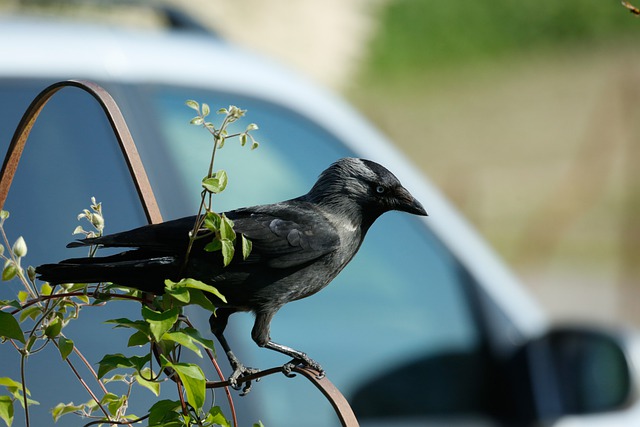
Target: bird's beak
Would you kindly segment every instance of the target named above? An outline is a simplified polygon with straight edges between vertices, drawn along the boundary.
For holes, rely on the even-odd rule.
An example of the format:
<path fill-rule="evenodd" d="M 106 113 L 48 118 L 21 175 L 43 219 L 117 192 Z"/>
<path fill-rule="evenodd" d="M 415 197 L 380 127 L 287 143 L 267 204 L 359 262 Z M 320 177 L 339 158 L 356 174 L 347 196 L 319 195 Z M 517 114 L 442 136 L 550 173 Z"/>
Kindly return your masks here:
<path fill-rule="evenodd" d="M 420 202 L 411 195 L 404 187 L 401 187 L 397 190 L 396 195 L 397 204 L 394 209 L 412 214 L 424 216 L 428 216 L 427 212 Z"/>

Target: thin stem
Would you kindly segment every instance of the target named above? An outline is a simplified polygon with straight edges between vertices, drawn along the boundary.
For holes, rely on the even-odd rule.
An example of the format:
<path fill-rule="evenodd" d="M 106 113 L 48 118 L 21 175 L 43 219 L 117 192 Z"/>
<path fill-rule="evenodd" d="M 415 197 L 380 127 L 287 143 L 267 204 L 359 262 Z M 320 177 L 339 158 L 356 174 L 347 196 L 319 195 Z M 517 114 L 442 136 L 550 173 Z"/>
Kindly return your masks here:
<path fill-rule="evenodd" d="M 22 352 L 21 355 L 20 371 L 22 388 L 23 402 L 24 409 L 25 413 L 25 426 L 28 427 L 30 426 L 30 420 L 28 403 L 28 399 L 26 391 L 27 387 L 26 386 L 25 367 L 26 357 L 26 353 Z"/>
<path fill-rule="evenodd" d="M 71 292 L 69 293 L 58 294 L 48 295 L 42 295 L 30 300 L 22 305 L 20 309 L 16 309 L 10 313 L 14 315 L 22 310 L 31 306 L 47 300 L 54 299 L 59 299 L 63 298 L 72 297 L 87 296 L 86 292 Z M 142 298 L 130 295 L 119 294 L 103 293 L 98 293 L 93 296 L 96 297 L 103 297 L 107 296 L 116 299 L 122 299 L 133 300 L 143 302 Z"/>
<path fill-rule="evenodd" d="M 194 242 L 197 238 L 198 232 L 201 228 L 204 222 L 204 212 L 211 210 L 212 204 L 212 195 L 205 190 L 201 191 L 201 199 L 196 220 L 190 236 L 181 271 L 182 274 L 185 271 Z M 205 126 L 205 128 L 210 132 L 214 139 L 213 147 L 210 161 L 207 175 L 207 179 L 213 176 L 213 171 L 216 151 L 222 137 L 221 135 L 227 125 L 228 115 L 223 122 L 219 130 L 213 131 Z M 208 203 L 206 203 L 207 194 L 209 197 Z"/>
<path fill-rule="evenodd" d="M 94 400 L 107 419 L 109 420 L 111 419 L 107 411 L 102 405 L 97 397 L 82 377 L 68 357 L 65 360 L 78 380 L 85 389 L 90 396 L 92 400 Z M 53 341 L 56 346 L 59 349 L 58 343 L 55 341 Z"/>
<path fill-rule="evenodd" d="M 80 359 L 88 370 L 89 370 L 100 387 L 105 394 L 109 392 L 108 391 L 105 386 L 100 379 L 99 379 L 97 374 L 91 365 L 81 352 L 78 349 L 74 344 L 73 352 L 80 358 Z"/>
<path fill-rule="evenodd" d="M 4 229 L 2 225 L 0 225 L 0 233 L 3 239 L 6 248 L 10 255 L 10 257 L 1 256 L 6 260 L 10 259 L 15 265 L 18 270 L 18 276 L 27 291 L 31 297 L 37 297 L 38 293 L 36 289 L 32 287 L 28 280 L 23 275 L 19 260 L 16 257 L 9 242 L 6 234 Z"/>
<path fill-rule="evenodd" d="M 224 391 L 228 402 L 232 417 L 232 420 L 234 427 L 238 427 L 237 416 L 233 399 L 230 391 L 229 386 L 225 386 Z M 221 380 L 225 380 L 224 374 L 222 372 L 213 353 L 209 348 L 205 348 L 205 352 L 206 352 L 216 371 L 218 375 Z"/>

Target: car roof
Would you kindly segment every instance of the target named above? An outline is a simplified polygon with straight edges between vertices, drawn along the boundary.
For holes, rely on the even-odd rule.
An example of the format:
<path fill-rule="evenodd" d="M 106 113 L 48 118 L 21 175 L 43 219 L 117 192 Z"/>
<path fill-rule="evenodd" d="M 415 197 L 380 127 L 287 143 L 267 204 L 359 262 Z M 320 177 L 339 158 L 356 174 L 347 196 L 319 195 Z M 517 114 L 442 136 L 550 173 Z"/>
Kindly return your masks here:
<path fill-rule="evenodd" d="M 163 84 L 220 90 L 273 102 L 310 118 L 347 143 L 356 154 L 379 162 L 388 167 L 425 206 L 430 215 L 424 221 L 465 265 L 471 273 L 525 335 L 538 334 L 546 325 L 545 317 L 517 280 L 467 222 L 430 181 L 419 171 L 382 135 L 341 99 L 311 83 L 298 74 L 270 60 L 244 50 L 219 38 L 201 32 L 123 29 L 111 26 L 68 22 L 52 19 L 8 16 L 0 20 L 0 55 L 0 78 L 35 78 L 55 81 L 75 78 L 109 82 Z"/>

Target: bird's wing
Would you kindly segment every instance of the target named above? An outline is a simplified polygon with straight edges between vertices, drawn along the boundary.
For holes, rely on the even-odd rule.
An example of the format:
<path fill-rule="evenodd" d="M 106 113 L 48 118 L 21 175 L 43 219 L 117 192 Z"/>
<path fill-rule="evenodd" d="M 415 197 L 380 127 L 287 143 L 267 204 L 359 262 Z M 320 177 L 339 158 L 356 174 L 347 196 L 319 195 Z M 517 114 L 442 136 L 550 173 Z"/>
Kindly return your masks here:
<path fill-rule="evenodd" d="M 262 261 L 272 268 L 285 268 L 298 266 L 312 261 L 336 249 L 341 242 L 338 233 L 317 208 L 311 203 L 290 201 L 281 203 L 240 209 L 225 213 L 234 223 L 235 231 L 246 236 L 253 244 L 252 255 L 245 261 L 250 264 Z M 192 216 L 138 228 L 97 238 L 80 240 L 69 244 L 68 247 L 73 247 L 97 244 L 107 247 L 126 247 L 143 249 L 157 253 L 184 254 L 188 240 L 188 235 L 196 218 Z M 194 247 L 192 252 L 201 250 L 209 239 L 202 239 Z M 217 252 L 208 256 L 218 257 Z M 236 265 L 240 257 L 236 257 Z"/>
<path fill-rule="evenodd" d="M 95 238 L 84 239 L 73 242 L 67 245 L 67 247 L 73 247 L 86 246 L 96 244 L 108 247 L 118 247 L 141 248 L 163 252 L 170 252 L 174 253 L 184 249 L 187 244 L 189 231 L 193 228 L 196 216 L 192 216 L 164 222 L 159 224 L 149 225 L 126 231 Z"/>
<path fill-rule="evenodd" d="M 336 230 L 319 211 L 311 205 L 297 203 L 293 205 L 283 204 L 271 205 L 266 209 L 246 209 L 230 212 L 229 216 L 234 222 L 234 227 L 236 231 L 246 236 L 251 241 L 253 246 L 252 254 L 246 262 L 265 262 L 272 268 L 287 268 L 306 264 L 336 249 L 340 244 L 340 238 Z"/>

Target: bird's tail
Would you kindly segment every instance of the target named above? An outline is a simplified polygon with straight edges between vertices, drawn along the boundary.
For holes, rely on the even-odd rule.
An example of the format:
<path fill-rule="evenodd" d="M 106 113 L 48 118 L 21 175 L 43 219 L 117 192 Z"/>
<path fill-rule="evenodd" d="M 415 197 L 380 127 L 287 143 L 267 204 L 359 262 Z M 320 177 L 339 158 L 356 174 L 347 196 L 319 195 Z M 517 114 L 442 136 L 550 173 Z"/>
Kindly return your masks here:
<path fill-rule="evenodd" d="M 131 251 L 120 254 L 106 257 L 82 258 L 77 258 L 65 260 L 57 264 L 43 264 L 35 269 L 39 279 L 53 284 L 74 283 L 101 283 L 108 282 L 153 293 L 161 293 L 164 288 L 164 280 L 174 278 L 177 263 L 175 258 L 167 256 L 144 259 L 129 255 L 137 251 Z"/>

